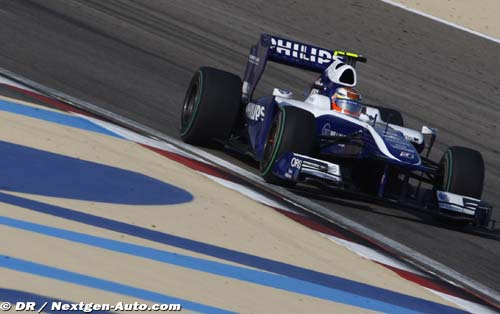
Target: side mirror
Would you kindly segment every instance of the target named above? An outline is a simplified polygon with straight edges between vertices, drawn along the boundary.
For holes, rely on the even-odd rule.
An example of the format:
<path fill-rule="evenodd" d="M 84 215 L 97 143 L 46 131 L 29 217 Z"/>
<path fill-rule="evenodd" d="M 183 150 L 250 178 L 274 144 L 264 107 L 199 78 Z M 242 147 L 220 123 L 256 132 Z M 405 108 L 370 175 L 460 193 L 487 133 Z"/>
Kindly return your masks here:
<path fill-rule="evenodd" d="M 283 97 L 281 98 L 291 99 L 292 97 L 292 92 L 283 90 L 276 88 L 274 88 L 273 91 L 272 95 L 274 96 Z"/>
<path fill-rule="evenodd" d="M 428 126 L 422 126 L 421 134 L 422 133 L 424 135 L 432 135 L 436 136 L 438 132 L 438 129 L 436 128 L 426 127 Z"/>
<path fill-rule="evenodd" d="M 438 131 L 438 129 L 425 126 L 422 126 L 422 128 L 421 132 L 424 136 L 426 135 L 430 136 L 430 140 L 428 145 L 426 154 L 426 158 L 428 158 L 434 144 Z"/>

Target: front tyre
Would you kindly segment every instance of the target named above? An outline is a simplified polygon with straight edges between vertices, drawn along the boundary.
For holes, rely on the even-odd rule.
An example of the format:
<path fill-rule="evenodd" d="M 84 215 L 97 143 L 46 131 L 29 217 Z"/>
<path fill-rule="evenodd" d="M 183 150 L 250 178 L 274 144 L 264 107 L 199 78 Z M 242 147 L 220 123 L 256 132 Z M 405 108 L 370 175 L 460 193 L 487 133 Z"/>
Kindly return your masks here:
<path fill-rule="evenodd" d="M 241 99 L 241 90 L 242 86 L 241 79 L 237 76 L 228 72 L 208 67 L 201 67 L 194 75 L 188 88 L 182 108 L 180 134 L 183 141 L 190 144 L 205 146 L 216 146 L 228 139 L 233 128 L 239 112 Z"/>
<path fill-rule="evenodd" d="M 289 152 L 310 156 L 314 152 L 316 145 L 316 124 L 315 117 L 309 112 L 302 109 L 290 106 L 279 107 L 279 111 L 275 116 L 273 120 L 265 143 L 263 156 L 260 162 L 260 172 L 265 181 L 274 184 L 286 186 L 291 186 L 295 183 L 277 177 L 272 173 L 273 167 L 277 159 L 283 154 Z"/>
<path fill-rule="evenodd" d="M 458 146 L 452 146 L 444 154 L 440 162 L 441 168 L 441 176 L 438 181 L 437 188 L 441 190 L 453 193 L 478 199 L 481 199 L 484 181 L 484 162 L 481 153 L 472 149 Z"/>

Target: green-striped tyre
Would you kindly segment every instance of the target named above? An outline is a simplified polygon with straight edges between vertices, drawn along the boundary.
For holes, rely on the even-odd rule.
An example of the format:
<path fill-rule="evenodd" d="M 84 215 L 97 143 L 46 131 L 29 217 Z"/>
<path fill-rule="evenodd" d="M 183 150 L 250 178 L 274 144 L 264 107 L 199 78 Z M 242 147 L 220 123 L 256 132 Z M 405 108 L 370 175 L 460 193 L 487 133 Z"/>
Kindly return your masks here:
<path fill-rule="evenodd" d="M 233 74 L 213 68 L 207 67 L 201 67 L 194 75 L 188 88 L 182 108 L 180 134 L 183 141 L 190 144 L 211 147 L 218 146 L 222 143 L 227 140 L 230 135 L 238 115 L 240 108 L 242 83 L 240 78 Z"/>
<path fill-rule="evenodd" d="M 316 124 L 315 117 L 309 112 L 295 107 L 285 106 L 279 108 L 279 112 L 275 116 L 273 120 L 265 143 L 263 156 L 260 162 L 260 168 L 261 176 L 269 183 L 287 186 L 291 186 L 295 183 L 278 178 L 272 174 L 272 168 L 276 161 L 283 153 L 290 152 L 311 156 L 314 152 L 316 147 Z"/>
<path fill-rule="evenodd" d="M 482 195 L 484 178 L 484 162 L 481 153 L 472 149 L 456 146 L 452 146 L 444 154 L 441 160 L 441 170 L 442 175 L 438 183 L 437 189 L 465 196 L 480 199 Z"/>

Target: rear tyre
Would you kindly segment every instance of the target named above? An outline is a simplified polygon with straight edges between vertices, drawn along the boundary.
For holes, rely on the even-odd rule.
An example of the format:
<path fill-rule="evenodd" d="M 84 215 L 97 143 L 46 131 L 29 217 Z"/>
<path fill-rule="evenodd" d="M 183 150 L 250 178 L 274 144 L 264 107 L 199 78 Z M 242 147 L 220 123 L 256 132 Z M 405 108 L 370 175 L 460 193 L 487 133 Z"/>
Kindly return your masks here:
<path fill-rule="evenodd" d="M 453 146 L 448 149 L 444 154 L 440 162 L 442 175 L 439 179 L 437 186 L 437 189 L 453 193 L 478 199 L 480 199 L 482 195 L 484 179 L 484 161 L 480 152 L 465 147 Z"/>
<path fill-rule="evenodd" d="M 188 88 L 182 108 L 180 134 L 183 141 L 189 144 L 214 147 L 227 140 L 231 133 L 238 115 L 240 107 L 242 82 L 240 78 L 233 74 L 213 68 L 207 67 L 201 67 L 194 75 Z"/>
<path fill-rule="evenodd" d="M 284 153 L 291 152 L 310 156 L 314 151 L 316 147 L 316 122 L 313 114 L 302 109 L 290 106 L 279 107 L 280 111 L 275 116 L 272 122 L 264 148 L 263 158 L 260 162 L 260 167 L 261 175 L 265 181 L 274 184 L 286 186 L 292 186 L 296 183 L 276 177 L 272 172 L 272 169 L 277 159 Z"/>

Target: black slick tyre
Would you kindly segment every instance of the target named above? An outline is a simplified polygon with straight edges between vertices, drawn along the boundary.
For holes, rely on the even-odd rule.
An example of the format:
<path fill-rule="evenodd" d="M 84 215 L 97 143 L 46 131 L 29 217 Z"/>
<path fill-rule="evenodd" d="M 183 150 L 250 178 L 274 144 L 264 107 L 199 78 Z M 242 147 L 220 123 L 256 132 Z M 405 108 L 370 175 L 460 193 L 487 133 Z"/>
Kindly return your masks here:
<path fill-rule="evenodd" d="M 188 88 L 182 108 L 180 134 L 183 141 L 190 144 L 211 147 L 218 146 L 229 138 L 240 110 L 241 94 L 241 89 L 242 85 L 241 80 L 238 76 L 218 69 L 207 67 L 201 67 L 194 75 Z"/>
<path fill-rule="evenodd" d="M 316 143 L 316 124 L 315 117 L 309 112 L 302 109 L 290 106 L 280 107 L 273 120 L 265 143 L 263 156 L 260 162 L 260 172 L 265 181 L 274 184 L 286 186 L 294 186 L 293 182 L 276 177 L 272 172 L 273 167 L 277 159 L 284 153 L 291 152 L 310 156 L 315 151 Z"/>
<path fill-rule="evenodd" d="M 441 176 L 437 185 L 437 189 L 453 193 L 478 199 L 480 199 L 482 195 L 484 179 L 484 162 L 481 153 L 472 149 L 458 146 L 454 146 L 449 148 L 444 154 L 440 162 L 441 168 Z"/>

